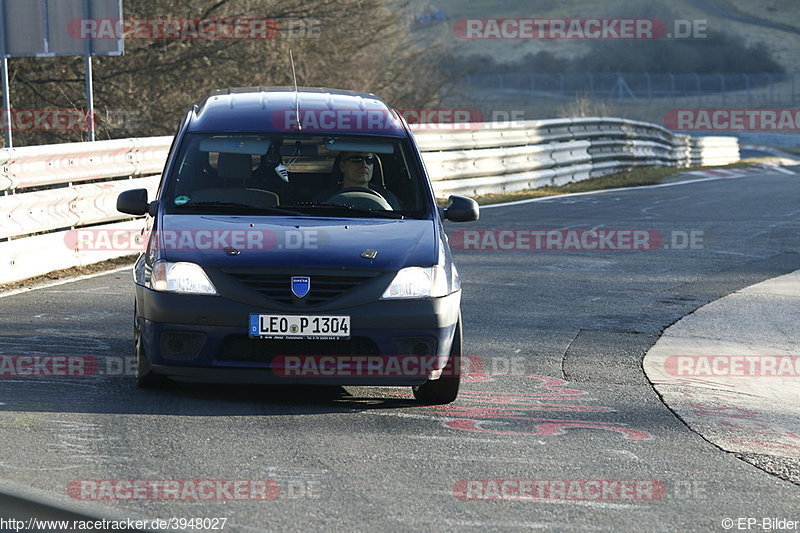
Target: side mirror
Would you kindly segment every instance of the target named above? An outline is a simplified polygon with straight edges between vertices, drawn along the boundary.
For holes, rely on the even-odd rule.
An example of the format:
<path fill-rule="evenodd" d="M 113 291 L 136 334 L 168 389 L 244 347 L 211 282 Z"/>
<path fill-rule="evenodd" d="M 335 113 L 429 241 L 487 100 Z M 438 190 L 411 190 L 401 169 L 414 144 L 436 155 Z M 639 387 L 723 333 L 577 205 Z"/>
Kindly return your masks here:
<path fill-rule="evenodd" d="M 125 191 L 118 196 L 116 206 L 117 210 L 123 213 L 134 215 L 143 215 L 149 212 L 149 207 L 148 200 L 147 198 L 148 194 L 146 189 L 135 189 L 131 190 Z"/>
<path fill-rule="evenodd" d="M 444 212 L 445 219 L 455 222 L 469 222 L 479 220 L 479 205 L 474 199 L 458 195 L 451 195 L 449 198 L 449 203 Z"/>

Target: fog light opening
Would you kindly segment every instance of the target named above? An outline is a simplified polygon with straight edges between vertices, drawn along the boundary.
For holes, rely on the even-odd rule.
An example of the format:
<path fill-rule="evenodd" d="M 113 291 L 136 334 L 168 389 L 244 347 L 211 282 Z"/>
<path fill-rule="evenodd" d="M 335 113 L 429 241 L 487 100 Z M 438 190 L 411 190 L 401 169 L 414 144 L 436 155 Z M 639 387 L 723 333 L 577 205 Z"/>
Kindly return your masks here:
<path fill-rule="evenodd" d="M 413 354 L 419 356 L 430 355 L 431 348 L 427 343 L 418 342 L 413 345 Z"/>

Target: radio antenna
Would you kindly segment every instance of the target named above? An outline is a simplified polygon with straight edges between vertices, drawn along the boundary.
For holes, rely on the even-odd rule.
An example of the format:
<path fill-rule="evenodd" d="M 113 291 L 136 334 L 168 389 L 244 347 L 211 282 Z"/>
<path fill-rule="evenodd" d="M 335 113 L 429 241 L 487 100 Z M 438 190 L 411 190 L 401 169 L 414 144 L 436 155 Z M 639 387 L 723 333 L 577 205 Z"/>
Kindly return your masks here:
<path fill-rule="evenodd" d="M 290 48 L 289 52 L 291 65 L 294 84 L 295 92 L 296 121 L 298 131 L 302 130 L 300 115 L 299 110 L 299 96 L 295 66 L 293 59 L 292 51 Z"/>

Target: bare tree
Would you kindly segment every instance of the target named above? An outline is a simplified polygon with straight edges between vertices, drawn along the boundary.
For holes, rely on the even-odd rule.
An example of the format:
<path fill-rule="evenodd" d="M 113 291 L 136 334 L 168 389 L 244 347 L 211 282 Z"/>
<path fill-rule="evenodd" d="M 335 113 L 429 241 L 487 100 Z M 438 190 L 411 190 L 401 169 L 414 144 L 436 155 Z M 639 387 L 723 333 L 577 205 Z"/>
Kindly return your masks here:
<path fill-rule="evenodd" d="M 198 0 L 188 3 L 181 0 L 128 0 L 125 4 L 125 16 L 127 20 L 158 19 L 269 19 L 274 21 L 277 35 L 268 39 L 125 39 L 125 56 L 94 58 L 95 108 L 99 139 L 172 134 L 187 106 L 217 88 L 268 85 L 288 85 L 292 83 L 289 50 L 294 54 L 299 85 L 304 86 L 323 86 L 375 92 L 397 107 L 424 107 L 436 104 L 446 83 L 436 67 L 439 50 L 436 46 L 421 46 L 416 43 L 402 2 L 374 0 Z M 12 104 L 18 109 L 83 108 L 83 61 L 79 58 L 20 58 L 10 60 L 12 81 Z M 86 132 L 26 131 L 15 133 L 15 145 L 81 141 Z"/>

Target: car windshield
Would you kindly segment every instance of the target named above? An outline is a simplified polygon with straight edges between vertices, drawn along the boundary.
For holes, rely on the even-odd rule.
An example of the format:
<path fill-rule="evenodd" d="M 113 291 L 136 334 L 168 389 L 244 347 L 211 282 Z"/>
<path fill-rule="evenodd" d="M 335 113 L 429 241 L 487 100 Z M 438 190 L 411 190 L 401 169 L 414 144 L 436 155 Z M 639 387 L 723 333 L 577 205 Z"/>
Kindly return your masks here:
<path fill-rule="evenodd" d="M 396 138 L 289 134 L 206 134 L 189 134 L 180 149 L 162 196 L 165 201 L 167 213 L 289 216 L 411 218 L 427 218 L 431 210 L 430 194 L 408 141 Z"/>

